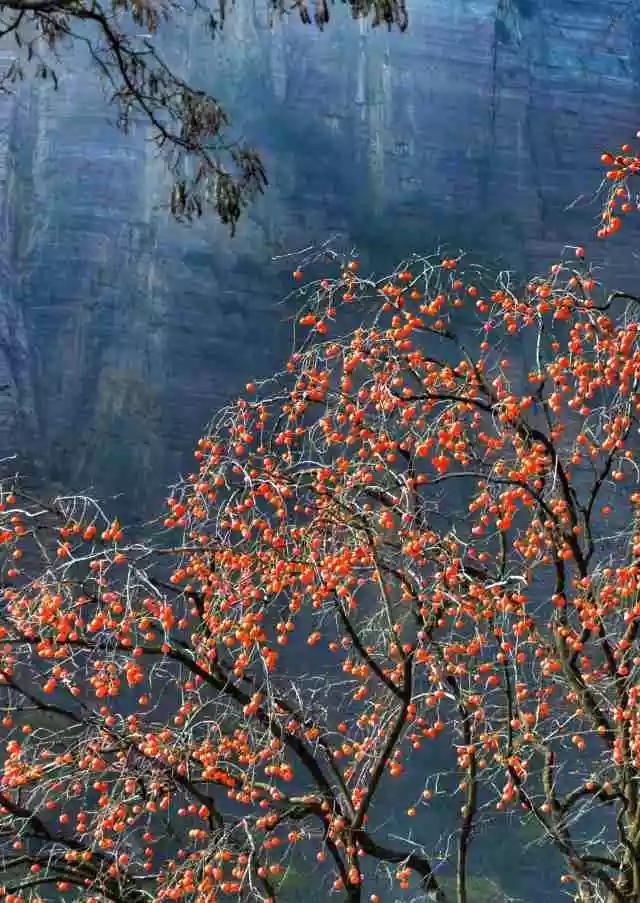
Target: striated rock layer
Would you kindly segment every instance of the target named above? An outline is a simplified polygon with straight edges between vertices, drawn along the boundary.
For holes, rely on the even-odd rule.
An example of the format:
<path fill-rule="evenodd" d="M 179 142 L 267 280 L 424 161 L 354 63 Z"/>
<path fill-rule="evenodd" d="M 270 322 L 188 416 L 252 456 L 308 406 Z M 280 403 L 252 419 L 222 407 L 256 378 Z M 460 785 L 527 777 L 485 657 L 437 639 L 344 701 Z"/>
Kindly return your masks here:
<path fill-rule="evenodd" d="M 267 373 L 288 353 L 290 308 L 279 306 L 292 262 L 272 257 L 334 236 L 340 248 L 355 244 L 378 271 L 396 255 L 449 243 L 521 272 L 546 266 L 567 241 L 588 243 L 598 207 L 587 204 L 600 179 L 599 154 L 604 147 L 626 141 L 640 123 L 640 2 L 625 0 L 414 0 L 407 34 L 388 33 L 348 21 L 339 5 L 325 33 L 305 29 L 292 19 L 270 31 L 260 10 L 236 8 L 213 46 L 191 21 L 166 49 L 171 62 L 227 102 L 239 132 L 263 151 L 271 182 L 267 193 L 251 211 L 234 241 L 212 220 L 185 227 L 171 221 L 165 207 L 166 176 L 142 130 L 126 138 L 115 131 L 99 84 L 88 78 L 83 59 L 65 73 L 57 93 L 48 82 L 33 82 L 0 103 L 0 456 L 17 453 L 20 467 L 38 481 L 108 494 L 127 492 L 127 510 L 150 510 L 178 470 L 189 466 L 189 448 L 214 409 L 252 377 Z M 607 245 L 608 279 L 631 286 L 637 281 L 637 231 L 632 226 Z"/>

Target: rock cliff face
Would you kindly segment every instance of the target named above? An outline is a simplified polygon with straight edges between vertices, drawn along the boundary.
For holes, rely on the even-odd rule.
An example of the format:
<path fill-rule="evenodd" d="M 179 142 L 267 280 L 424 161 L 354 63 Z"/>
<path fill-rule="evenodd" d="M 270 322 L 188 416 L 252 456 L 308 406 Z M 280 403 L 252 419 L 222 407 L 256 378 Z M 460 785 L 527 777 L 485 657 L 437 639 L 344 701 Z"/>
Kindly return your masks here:
<path fill-rule="evenodd" d="M 601 178 L 598 162 L 602 147 L 628 139 L 640 122 L 640 2 L 627 0 L 415 0 L 407 34 L 387 33 L 347 21 L 339 6 L 324 34 L 290 21 L 268 30 L 265 16 L 236 7 L 213 47 L 193 26 L 169 38 L 168 54 L 184 72 L 207 86 L 229 105 L 239 131 L 264 152 L 271 184 L 232 240 L 216 222 L 183 227 L 171 221 L 164 205 L 166 183 L 162 166 L 141 131 L 125 138 L 112 127 L 103 93 L 80 58 L 65 74 L 56 93 L 47 82 L 30 83 L 0 104 L 0 454 L 20 453 L 19 466 L 38 479 L 101 494 L 128 493 L 127 509 L 151 509 L 178 470 L 189 466 L 191 444 L 214 409 L 252 376 L 267 373 L 289 348 L 287 310 L 278 305 L 291 264 L 272 257 L 335 236 L 339 246 L 356 244 L 378 271 L 395 256 L 447 242 L 519 271 L 545 266 L 569 241 L 586 243 L 597 208 L 586 204 Z M 631 227 L 607 245 L 611 279 L 632 284 L 637 280 L 636 231 Z"/>

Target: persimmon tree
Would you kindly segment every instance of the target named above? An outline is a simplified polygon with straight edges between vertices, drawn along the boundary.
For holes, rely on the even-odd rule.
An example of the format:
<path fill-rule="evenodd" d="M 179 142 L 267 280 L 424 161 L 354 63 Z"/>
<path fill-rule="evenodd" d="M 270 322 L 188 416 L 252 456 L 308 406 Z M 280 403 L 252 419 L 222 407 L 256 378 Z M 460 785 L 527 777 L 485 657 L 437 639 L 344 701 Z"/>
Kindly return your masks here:
<path fill-rule="evenodd" d="M 59 68 L 76 47 L 87 50 L 97 76 L 103 79 L 116 110 L 118 126 L 126 133 L 136 121 L 144 125 L 166 161 L 173 178 L 169 207 L 176 218 L 191 219 L 211 210 L 233 233 L 244 208 L 267 186 L 266 174 L 259 152 L 233 134 L 230 117 L 217 98 L 200 85 L 187 82 L 164 60 L 160 41 L 176 40 L 187 16 L 200 22 L 204 38 L 216 36 L 224 25 L 228 4 L 222 0 L 210 6 L 198 0 L 186 8 L 169 0 L 0 0 L 0 43 L 5 50 L 16 53 L 0 84 L 5 89 L 28 76 L 52 80 L 57 88 Z M 354 18 L 405 29 L 408 22 L 404 0 L 347 0 Z M 267 0 L 266 9 L 274 16 L 298 15 L 302 22 L 323 28 L 329 21 L 331 2 L 316 0 L 311 9 L 306 2 L 287 3 L 283 0 Z M 234 15 L 248 15 L 249 9 L 237 9 Z"/>
<path fill-rule="evenodd" d="M 4 582 L 0 626 L 2 773 L 0 781 L 1 892 L 7 903 L 56 898 L 90 901 L 280 901 L 288 870 L 305 864 L 322 896 L 351 902 L 402 897 L 468 903 L 478 833 L 490 831 L 498 844 L 516 819 L 532 821 L 565 863 L 559 890 L 580 903 L 630 903 L 640 897 L 640 474 L 636 460 L 640 417 L 640 299 L 603 291 L 579 246 L 523 287 L 502 274 L 494 282 L 459 256 L 412 257 L 383 280 L 362 277 L 356 259 L 307 261 L 308 268 L 327 267 L 316 279 L 295 271 L 298 342 L 284 370 L 220 411 L 196 446 L 194 470 L 172 490 L 166 514 L 135 539 L 88 497 L 58 498 L 44 505 L 8 480 L 3 486 L 0 519 Z M 437 823 L 445 806 L 451 817 L 442 838 Z M 628 185 L 622 177 L 613 188 L 617 205 Z"/>

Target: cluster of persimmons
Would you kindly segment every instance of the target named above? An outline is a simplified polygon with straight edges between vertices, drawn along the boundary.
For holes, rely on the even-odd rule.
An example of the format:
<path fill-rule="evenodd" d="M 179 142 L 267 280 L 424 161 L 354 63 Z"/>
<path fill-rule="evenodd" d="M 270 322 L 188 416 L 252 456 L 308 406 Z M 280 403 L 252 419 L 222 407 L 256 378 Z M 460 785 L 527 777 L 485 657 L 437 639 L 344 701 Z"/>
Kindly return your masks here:
<path fill-rule="evenodd" d="M 605 295 L 580 247 L 571 249 L 541 277 L 517 286 L 504 276 L 494 284 L 459 256 L 413 257 L 382 281 L 360 277 L 357 259 L 347 259 L 321 279 L 294 272 L 302 338 L 282 373 L 256 385 L 218 414 L 196 447 L 194 471 L 173 489 L 163 518 L 134 538 L 89 498 L 59 498 L 45 505 L 7 483 L 0 506 L 4 577 L 0 623 L 1 728 L 0 845 L 5 868 L 0 893 L 7 903 L 48 898 L 52 887 L 64 898 L 123 903 L 285 899 L 290 871 L 316 870 L 320 893 L 352 901 L 408 894 L 465 902 L 478 823 L 530 817 L 567 863 L 562 879 L 575 900 L 632 901 L 640 895 L 640 475 L 637 459 L 640 413 L 640 301 L 626 294 Z M 639 162 L 625 147 L 613 163 L 604 229 L 630 204 L 628 181 Z M 356 312 L 359 326 L 345 332 L 340 321 Z M 597 851 L 585 825 L 601 831 Z M 380 883 L 380 863 L 392 885 Z"/>

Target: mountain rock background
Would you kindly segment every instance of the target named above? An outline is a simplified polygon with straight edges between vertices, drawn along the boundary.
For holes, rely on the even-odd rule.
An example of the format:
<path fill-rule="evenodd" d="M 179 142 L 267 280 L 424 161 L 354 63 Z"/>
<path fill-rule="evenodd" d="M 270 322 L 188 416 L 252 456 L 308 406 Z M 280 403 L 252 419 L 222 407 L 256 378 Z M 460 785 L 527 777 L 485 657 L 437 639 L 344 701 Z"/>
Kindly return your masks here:
<path fill-rule="evenodd" d="M 252 378 L 268 374 L 288 354 L 293 304 L 277 304 L 291 286 L 292 260 L 279 255 L 332 239 L 338 248 L 356 247 L 378 274 L 410 251 L 430 251 L 440 244 L 473 251 L 475 257 L 525 274 L 548 266 L 569 242 L 587 244 L 595 262 L 607 258 L 606 282 L 633 287 L 638 281 L 637 227 L 628 228 L 605 245 L 591 241 L 599 208 L 592 198 L 601 178 L 600 151 L 629 139 L 640 124 L 640 2 L 631 0 L 415 0 L 409 5 L 410 27 L 404 34 L 349 21 L 347 9 L 337 6 L 324 33 L 302 25 L 293 17 L 269 27 L 267 14 L 249 0 L 239 0 L 213 43 L 193 18 L 165 36 L 166 55 L 178 71 L 225 102 L 238 132 L 263 153 L 270 182 L 267 192 L 247 213 L 234 239 L 212 218 L 189 226 L 172 221 L 166 206 L 168 178 L 142 127 L 125 137 L 116 130 L 103 88 L 79 52 L 59 66 L 60 89 L 45 80 L 26 81 L 14 95 L 0 96 L 0 455 L 18 455 L 8 466 L 25 472 L 37 483 L 93 492 L 104 498 L 120 493 L 119 511 L 151 513 L 178 472 L 190 467 L 192 446 L 214 410 Z M 13 50 L 5 43 L 0 65 L 8 64 Z"/>
<path fill-rule="evenodd" d="M 348 11 L 337 4 L 328 28 L 322 34 L 292 18 L 269 27 L 267 14 L 248 0 L 239 0 L 213 43 L 192 18 L 165 35 L 166 53 L 171 66 L 224 101 L 238 133 L 263 153 L 270 183 L 266 193 L 246 214 L 234 239 L 212 218 L 189 225 L 174 222 L 167 209 L 168 175 L 141 125 L 126 137 L 117 131 L 102 86 L 79 51 L 58 67 L 59 90 L 48 81 L 27 81 L 12 95 L 0 96 L 0 458 L 14 456 L 3 469 L 23 471 L 34 486 L 92 492 L 106 500 L 110 511 L 131 518 L 153 514 L 178 472 L 191 467 L 193 445 L 213 412 L 253 378 L 268 375 L 290 351 L 294 301 L 279 303 L 290 290 L 297 257 L 282 255 L 330 240 L 340 249 L 356 248 L 379 275 L 410 251 L 430 251 L 439 245 L 470 250 L 476 259 L 526 275 L 547 268 L 567 244 L 585 244 L 595 264 L 606 262 L 605 284 L 637 290 L 640 277 L 638 227 L 630 224 L 605 245 L 595 242 L 602 150 L 629 140 L 640 125 L 640 0 L 409 0 L 410 29 L 403 34 L 348 21 Z M 473 903 L 501 903 L 506 897 L 554 902 L 564 899 L 552 850 L 542 846 L 535 824 L 515 824 L 508 840 L 498 844 L 487 820 L 474 843 Z M 456 815 L 446 800 L 428 827 L 445 846 Z M 308 878 L 302 873 L 288 900 L 311 900 Z M 12 47 L 0 44 L 0 68 L 11 63 Z M 409 837 L 410 826 L 398 822 L 398 832 Z"/>

